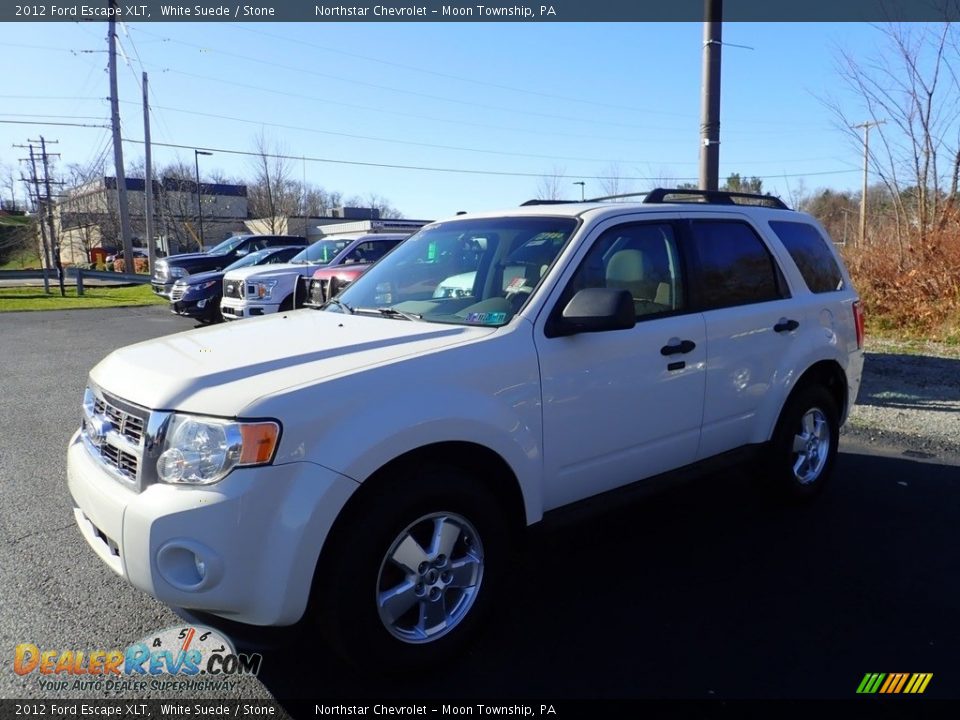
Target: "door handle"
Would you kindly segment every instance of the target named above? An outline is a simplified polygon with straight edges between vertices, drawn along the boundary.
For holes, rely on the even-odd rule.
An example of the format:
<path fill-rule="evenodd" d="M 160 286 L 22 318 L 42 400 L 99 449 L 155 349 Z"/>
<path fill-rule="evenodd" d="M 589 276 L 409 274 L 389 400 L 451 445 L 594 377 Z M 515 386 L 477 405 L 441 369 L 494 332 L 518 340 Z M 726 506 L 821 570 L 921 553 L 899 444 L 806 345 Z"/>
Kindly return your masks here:
<path fill-rule="evenodd" d="M 793 319 L 781 318 L 777 324 L 773 326 L 774 331 L 779 333 L 786 332 L 791 332 L 795 330 L 799 327 L 799 322 Z"/>
<path fill-rule="evenodd" d="M 661 355 L 668 356 L 676 354 L 685 354 L 690 352 L 695 349 L 696 345 L 693 341 L 687 340 L 681 341 L 673 337 L 669 343 L 661 348 Z"/>

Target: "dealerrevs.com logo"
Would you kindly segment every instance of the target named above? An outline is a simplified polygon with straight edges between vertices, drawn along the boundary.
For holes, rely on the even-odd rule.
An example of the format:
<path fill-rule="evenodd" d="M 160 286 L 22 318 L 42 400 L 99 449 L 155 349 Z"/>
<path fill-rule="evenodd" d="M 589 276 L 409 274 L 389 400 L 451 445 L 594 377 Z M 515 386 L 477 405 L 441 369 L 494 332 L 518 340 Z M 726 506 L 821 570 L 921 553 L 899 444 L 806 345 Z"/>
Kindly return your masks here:
<path fill-rule="evenodd" d="M 64 650 L 43 649 L 32 643 L 17 644 L 14 653 L 14 671 L 21 676 L 37 674 L 39 687 L 44 691 L 77 690 L 130 691 L 187 689 L 206 690 L 230 690 L 235 683 L 227 678 L 246 675 L 257 676 L 262 662 L 261 654 L 238 654 L 230 640 L 214 629 L 202 626 L 169 627 L 123 649 Z"/>

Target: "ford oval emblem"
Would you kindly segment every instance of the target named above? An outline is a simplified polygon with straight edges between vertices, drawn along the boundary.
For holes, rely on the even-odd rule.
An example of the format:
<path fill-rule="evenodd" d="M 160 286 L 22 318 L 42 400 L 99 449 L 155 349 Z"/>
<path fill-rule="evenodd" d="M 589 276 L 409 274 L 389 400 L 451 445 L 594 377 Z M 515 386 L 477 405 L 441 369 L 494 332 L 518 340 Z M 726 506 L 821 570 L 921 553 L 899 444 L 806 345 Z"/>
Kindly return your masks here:
<path fill-rule="evenodd" d="M 100 417 L 94 417 L 90 419 L 89 424 L 91 431 L 91 438 L 96 444 L 100 444 L 106 436 L 113 428 L 112 423 L 107 419 Z"/>

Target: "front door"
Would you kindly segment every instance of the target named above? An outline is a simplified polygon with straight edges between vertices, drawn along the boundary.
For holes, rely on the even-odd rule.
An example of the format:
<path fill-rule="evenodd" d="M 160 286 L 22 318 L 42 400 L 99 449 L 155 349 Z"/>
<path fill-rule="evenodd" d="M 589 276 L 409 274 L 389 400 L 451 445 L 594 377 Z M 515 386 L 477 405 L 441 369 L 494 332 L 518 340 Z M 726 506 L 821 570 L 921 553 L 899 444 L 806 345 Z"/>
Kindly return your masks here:
<path fill-rule="evenodd" d="M 552 337 L 537 332 L 543 403 L 544 511 L 693 462 L 696 457 L 703 411 L 706 360 L 705 323 L 702 313 L 688 311 L 687 275 L 674 225 L 668 222 L 641 222 L 614 225 L 600 231 L 551 311 L 558 314 L 577 290 L 589 287 L 628 289 L 634 299 L 637 323 L 633 329 Z"/>

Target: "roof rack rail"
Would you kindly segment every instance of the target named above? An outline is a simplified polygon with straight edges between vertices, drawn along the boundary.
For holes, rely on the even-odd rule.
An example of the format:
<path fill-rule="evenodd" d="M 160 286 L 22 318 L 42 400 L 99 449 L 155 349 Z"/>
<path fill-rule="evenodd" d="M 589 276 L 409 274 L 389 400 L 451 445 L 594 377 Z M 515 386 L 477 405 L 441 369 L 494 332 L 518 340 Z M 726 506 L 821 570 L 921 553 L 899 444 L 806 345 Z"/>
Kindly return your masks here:
<path fill-rule="evenodd" d="M 753 193 L 693 189 L 678 189 L 656 188 L 646 193 L 643 204 L 660 204 L 672 201 L 665 199 L 669 196 L 687 196 L 691 198 L 702 198 L 702 202 L 713 204 L 736 205 L 757 205 L 786 210 L 790 209 L 779 197 Z M 673 202 L 690 202 L 691 200 L 678 199 Z M 749 200 L 754 202 L 736 202 L 736 199 Z"/>
<path fill-rule="evenodd" d="M 769 208 L 791 210 L 778 196 L 742 192 L 687 189 L 656 188 L 650 191 L 619 194 L 590 198 L 580 201 L 572 200 L 532 199 L 522 203 L 521 207 L 528 206 L 599 202 L 634 197 L 643 197 L 642 204 L 661 204 L 673 202 L 702 202 L 707 204 L 764 206 Z M 743 199 L 749 202 L 736 202 Z M 673 196 L 680 196 L 673 200 Z"/>
<path fill-rule="evenodd" d="M 644 191 L 642 192 L 636 192 L 603 196 L 585 199 L 583 202 L 597 202 L 632 197 L 647 196 L 650 191 Z"/>

